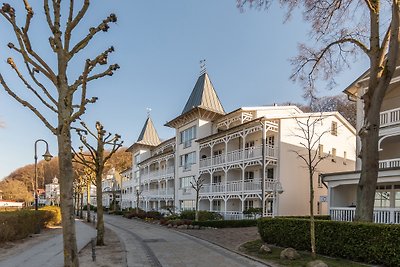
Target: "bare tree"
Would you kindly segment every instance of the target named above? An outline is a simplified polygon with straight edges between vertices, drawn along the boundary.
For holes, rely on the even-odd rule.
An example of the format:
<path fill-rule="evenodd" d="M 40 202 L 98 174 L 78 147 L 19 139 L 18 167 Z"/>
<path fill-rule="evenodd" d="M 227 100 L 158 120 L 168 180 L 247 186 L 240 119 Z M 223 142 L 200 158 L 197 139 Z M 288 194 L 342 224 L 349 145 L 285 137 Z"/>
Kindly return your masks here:
<path fill-rule="evenodd" d="M 82 143 L 88 151 L 87 153 L 83 153 L 83 147 L 80 147 L 79 153 L 72 148 L 75 156 L 74 158 L 74 162 L 81 164 L 90 169 L 95 173 L 96 196 L 97 200 L 97 246 L 104 246 L 104 224 L 102 198 L 102 177 L 105 165 L 112 155 L 121 147 L 123 142 L 118 134 L 112 135 L 111 133 L 107 133 L 100 122 L 96 122 L 96 132 L 91 131 L 84 122 L 80 122 L 84 129 L 75 128 Z M 96 147 L 92 146 L 87 139 L 88 134 L 97 141 Z M 107 154 L 105 150 L 105 146 L 111 146 L 111 150 Z"/>
<path fill-rule="evenodd" d="M 194 177 L 196 176 L 193 176 L 191 182 L 190 180 L 191 187 L 196 191 L 196 195 L 195 212 L 195 221 L 198 221 L 199 219 L 199 193 L 204 184 L 205 179 L 200 176 Z"/>
<path fill-rule="evenodd" d="M 50 64 L 53 59 L 47 61 L 36 51 L 31 42 L 30 27 L 35 13 L 27 0 L 23 0 L 26 12 L 23 26 L 19 27 L 16 17 L 16 11 L 9 3 L 4 3 L 0 11 L 1 15 L 14 31 L 17 44 L 9 42 L 8 47 L 22 58 L 27 72 L 22 72 L 12 57 L 6 59 L 9 65 L 29 91 L 35 96 L 40 103 L 36 105 L 24 99 L 13 89 L 9 85 L 0 73 L 0 82 L 8 94 L 18 102 L 32 111 L 57 138 L 58 142 L 58 149 L 60 180 L 62 222 L 64 246 L 64 266 L 79 266 L 76 241 L 75 224 L 73 216 L 73 203 L 72 199 L 73 185 L 73 177 L 70 127 L 73 122 L 85 113 L 86 107 L 89 103 L 96 103 L 97 97 L 87 99 L 87 86 L 89 82 L 112 74 L 120 67 L 116 64 L 111 65 L 101 72 L 93 72 L 100 65 L 107 65 L 108 55 L 115 50 L 111 47 L 93 59 L 86 59 L 82 73 L 74 80 L 68 75 L 70 67 L 77 69 L 79 65 L 72 64 L 72 60 L 86 47 L 90 44 L 95 36 L 100 32 L 106 32 L 109 28 L 109 24 L 117 21 L 116 15 L 112 14 L 95 26 L 90 28 L 88 34 L 75 43 L 71 42 L 74 29 L 78 26 L 87 12 L 91 1 L 84 0 L 81 7 L 77 12 L 75 2 L 71 0 L 65 5 L 61 5 L 61 0 L 55 0 L 51 1 L 43 0 L 44 18 L 52 34 L 51 37 L 43 36 L 48 42 L 56 60 L 55 64 Z M 66 25 L 62 26 L 62 16 L 66 18 Z M 50 122 L 53 117 L 57 117 L 55 125 Z M 64 6 L 67 14 L 62 14 Z M 73 99 L 78 99 L 78 103 L 74 103 Z M 40 39 L 41 35 L 35 38 Z"/>
<path fill-rule="evenodd" d="M 293 59 L 294 71 L 292 78 L 297 79 L 305 86 L 305 95 L 311 99 L 315 96 L 315 80 L 320 77 L 332 81 L 336 74 L 351 65 L 349 61 L 355 54 L 360 53 L 366 55 L 369 59 L 369 69 L 366 75 L 367 79 L 367 89 L 360 95 L 364 105 L 364 119 L 363 126 L 358 133 L 361 139 L 362 149 L 360 155 L 362 162 L 362 169 L 357 191 L 357 203 L 355 219 L 359 221 L 372 221 L 373 217 L 374 199 L 378 173 L 378 145 L 380 118 L 380 108 L 396 68 L 398 58 L 399 42 L 400 13 L 399 8 L 400 0 L 366 0 L 362 1 L 352 0 L 343 0 L 321 1 L 317 0 L 293 1 L 278 1 L 288 8 L 288 18 L 294 9 L 298 7 L 302 9 L 304 20 L 312 24 L 311 31 L 315 46 L 311 47 L 304 44 L 299 45 L 299 56 Z M 258 7 L 268 7 L 274 0 L 237 0 L 237 7 L 242 8 L 248 4 Z"/>
<path fill-rule="evenodd" d="M 322 138 L 325 134 L 329 133 L 329 130 L 321 130 L 321 121 L 325 119 L 322 115 L 316 116 L 311 115 L 306 118 L 305 121 L 298 118 L 295 118 L 298 129 L 293 135 L 300 140 L 299 142 L 301 149 L 297 150 L 292 150 L 304 163 L 308 171 L 309 185 L 309 190 L 310 196 L 309 200 L 310 216 L 310 235 L 311 255 L 314 260 L 316 257 L 315 226 L 314 209 L 314 203 L 315 199 L 314 194 L 314 176 L 318 165 L 330 155 L 328 154 L 324 154 L 318 149 Z"/>
<path fill-rule="evenodd" d="M 87 222 L 91 222 L 91 199 L 90 201 L 91 195 L 91 185 L 92 185 L 95 178 L 95 174 L 91 168 L 85 167 L 84 170 L 85 179 L 86 193 L 87 201 L 86 199 L 87 207 Z"/>

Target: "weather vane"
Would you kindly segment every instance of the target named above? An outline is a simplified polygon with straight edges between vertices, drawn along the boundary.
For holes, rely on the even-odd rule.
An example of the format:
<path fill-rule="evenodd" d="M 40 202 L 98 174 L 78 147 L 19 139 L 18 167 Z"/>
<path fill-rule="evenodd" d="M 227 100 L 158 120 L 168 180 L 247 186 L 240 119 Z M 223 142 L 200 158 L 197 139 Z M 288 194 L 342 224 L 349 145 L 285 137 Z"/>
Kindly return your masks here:
<path fill-rule="evenodd" d="M 206 59 L 202 59 L 201 61 L 200 59 L 200 75 L 204 74 L 206 71 Z"/>
<path fill-rule="evenodd" d="M 147 112 L 147 116 L 150 117 L 150 114 L 152 110 L 151 108 L 146 108 Z"/>

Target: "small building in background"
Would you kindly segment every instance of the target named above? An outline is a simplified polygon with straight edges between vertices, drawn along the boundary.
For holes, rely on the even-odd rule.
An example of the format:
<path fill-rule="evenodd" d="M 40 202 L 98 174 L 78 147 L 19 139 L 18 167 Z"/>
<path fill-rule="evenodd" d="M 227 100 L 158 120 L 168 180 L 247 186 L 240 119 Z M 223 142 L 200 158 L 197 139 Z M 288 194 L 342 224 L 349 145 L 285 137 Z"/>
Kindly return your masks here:
<path fill-rule="evenodd" d="M 56 205 L 58 206 L 60 202 L 60 189 L 57 176 L 56 178 L 55 176 L 52 181 L 52 183 L 48 184 L 45 185 L 45 205 Z"/>

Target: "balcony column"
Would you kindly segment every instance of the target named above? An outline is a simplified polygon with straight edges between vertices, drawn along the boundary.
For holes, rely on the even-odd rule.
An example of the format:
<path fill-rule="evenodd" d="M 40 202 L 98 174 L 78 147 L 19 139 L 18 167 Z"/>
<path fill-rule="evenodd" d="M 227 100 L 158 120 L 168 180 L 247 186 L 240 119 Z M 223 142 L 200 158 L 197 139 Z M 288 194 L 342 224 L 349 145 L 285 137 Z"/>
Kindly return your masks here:
<path fill-rule="evenodd" d="M 266 125 L 264 121 L 262 124 L 263 129 L 262 130 L 262 174 L 262 186 L 261 184 L 262 190 L 262 217 L 264 217 L 266 212 L 265 211 L 266 207 L 265 190 L 265 178 L 266 166 L 265 162 L 266 156 Z M 274 205 L 275 203 L 276 197 L 276 193 L 274 191 Z M 274 214 L 275 212 L 275 208 L 273 212 Z"/>
<path fill-rule="evenodd" d="M 224 169 L 224 187 L 225 195 L 226 197 L 228 190 L 227 185 L 227 181 L 228 175 L 227 177 L 228 170 L 226 169 Z"/>
<path fill-rule="evenodd" d="M 227 155 L 228 151 L 227 153 L 228 148 L 227 150 L 228 146 L 228 143 L 227 136 L 224 141 L 225 145 L 225 147 L 224 151 L 225 149 L 224 154 L 224 163 L 227 163 L 228 161 Z"/>
<path fill-rule="evenodd" d="M 157 196 L 161 195 L 160 194 L 160 183 L 161 185 L 160 180 L 158 180 L 157 183 L 158 187 L 157 185 Z"/>
<path fill-rule="evenodd" d="M 209 210 L 212 211 L 214 210 L 212 210 L 212 206 L 213 200 L 211 199 L 209 199 Z"/>
<path fill-rule="evenodd" d="M 210 166 L 214 165 L 213 164 L 213 146 L 215 145 L 210 145 L 210 154 L 211 152 L 210 159 Z"/>
<path fill-rule="evenodd" d="M 241 184 L 242 198 L 244 197 L 243 192 L 244 194 L 244 187 L 245 169 L 244 164 L 245 152 L 245 148 L 246 136 L 243 129 L 242 138 L 242 154 L 241 152 L 242 165 L 241 169 L 242 171 Z"/>
<path fill-rule="evenodd" d="M 227 198 L 224 198 L 224 211 L 226 215 L 227 209 Z"/>

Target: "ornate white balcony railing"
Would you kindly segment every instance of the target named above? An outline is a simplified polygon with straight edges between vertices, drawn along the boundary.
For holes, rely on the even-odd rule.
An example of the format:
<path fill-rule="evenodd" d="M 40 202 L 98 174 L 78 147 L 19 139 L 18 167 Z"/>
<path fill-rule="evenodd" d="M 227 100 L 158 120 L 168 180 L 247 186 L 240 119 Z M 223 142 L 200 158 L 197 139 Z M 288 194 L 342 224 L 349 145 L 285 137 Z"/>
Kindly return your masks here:
<path fill-rule="evenodd" d="M 143 181 L 147 179 L 157 179 L 162 178 L 168 176 L 170 176 L 174 174 L 174 166 L 171 166 L 164 169 L 156 171 L 144 172 L 146 173 L 141 174 L 141 180 Z"/>
<path fill-rule="evenodd" d="M 262 180 L 258 178 L 257 179 L 245 180 L 244 182 L 240 181 L 235 181 L 224 183 L 218 183 L 204 184 L 200 191 L 200 195 L 218 193 L 225 193 L 246 192 L 261 191 Z M 275 184 L 277 180 L 270 179 L 266 179 L 265 184 L 265 188 L 266 192 L 272 192 Z"/>
<path fill-rule="evenodd" d="M 380 113 L 380 126 L 382 127 L 391 126 L 396 124 L 400 124 L 400 108 L 395 108 L 397 109 L 393 109 L 385 111 Z"/>
<path fill-rule="evenodd" d="M 159 188 L 161 189 L 156 189 L 144 190 L 142 193 L 143 196 L 158 197 L 168 196 L 172 196 L 174 193 L 174 189 L 172 188 Z"/>
<path fill-rule="evenodd" d="M 374 211 L 374 222 L 376 223 L 393 224 L 400 224 L 400 208 L 375 208 Z M 330 208 L 330 215 L 332 220 L 341 221 L 352 221 L 354 220 L 355 212 L 355 208 L 351 207 L 342 207 L 338 208 L 336 207 L 334 208 Z"/>
<path fill-rule="evenodd" d="M 396 159 L 384 160 L 379 161 L 379 168 L 383 169 L 384 168 L 389 168 L 400 167 L 400 158 L 394 158 Z"/>
<path fill-rule="evenodd" d="M 212 166 L 222 165 L 222 164 L 239 162 L 245 160 L 249 160 L 261 157 L 262 155 L 262 149 L 261 145 L 256 147 L 252 147 L 231 151 L 226 154 L 217 155 L 210 157 L 200 159 L 200 168 L 204 168 Z M 273 158 L 277 157 L 276 147 L 271 145 L 267 145 L 265 153 L 267 157 Z"/>

